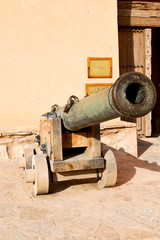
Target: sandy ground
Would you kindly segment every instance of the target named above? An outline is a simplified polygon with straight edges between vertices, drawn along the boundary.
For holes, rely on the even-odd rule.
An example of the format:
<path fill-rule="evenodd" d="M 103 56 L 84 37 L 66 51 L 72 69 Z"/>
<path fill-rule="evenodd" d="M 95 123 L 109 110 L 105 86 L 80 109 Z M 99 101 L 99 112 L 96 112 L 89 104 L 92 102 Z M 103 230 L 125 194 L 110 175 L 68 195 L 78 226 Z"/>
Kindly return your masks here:
<path fill-rule="evenodd" d="M 59 183 L 53 187 L 50 195 L 39 196 L 35 197 L 33 194 L 32 184 L 25 184 L 23 170 L 18 168 L 18 163 L 17 159 L 1 161 L 0 170 L 0 240 L 6 239 L 13 240 L 23 240 L 27 239 L 46 240 L 103 240 L 160 240 L 160 138 L 139 139 L 139 155 L 142 160 L 133 157 L 121 152 L 115 151 L 118 167 L 118 179 L 117 184 L 114 188 L 99 189 L 95 182 L 77 182 Z"/>

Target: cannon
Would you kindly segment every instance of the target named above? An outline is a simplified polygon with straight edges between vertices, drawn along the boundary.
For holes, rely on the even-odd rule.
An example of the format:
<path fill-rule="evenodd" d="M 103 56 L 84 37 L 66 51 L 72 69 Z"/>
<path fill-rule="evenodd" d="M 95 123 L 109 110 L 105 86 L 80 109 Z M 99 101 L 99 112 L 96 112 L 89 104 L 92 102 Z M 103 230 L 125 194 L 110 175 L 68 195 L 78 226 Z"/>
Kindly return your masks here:
<path fill-rule="evenodd" d="M 81 179 L 96 178 L 100 187 L 110 187 L 115 185 L 117 180 L 117 166 L 115 156 L 111 150 L 101 153 L 100 132 L 100 123 L 109 120 L 119 117 L 127 117 L 136 118 L 144 116 L 151 111 L 155 104 L 156 100 L 156 90 L 149 78 L 142 74 L 134 72 L 121 75 L 111 87 L 107 87 L 94 94 L 85 97 L 80 101 L 76 96 L 72 95 L 65 106 L 60 107 L 56 104 L 52 106 L 51 112 L 42 115 L 40 123 L 39 135 L 36 137 L 42 152 L 42 154 L 37 153 L 36 148 L 32 149 L 32 154 L 26 160 L 24 155 L 24 157 L 26 168 L 25 174 L 27 182 L 33 183 L 33 186 L 35 195 L 49 193 L 49 185 L 61 181 L 75 179 Z"/>

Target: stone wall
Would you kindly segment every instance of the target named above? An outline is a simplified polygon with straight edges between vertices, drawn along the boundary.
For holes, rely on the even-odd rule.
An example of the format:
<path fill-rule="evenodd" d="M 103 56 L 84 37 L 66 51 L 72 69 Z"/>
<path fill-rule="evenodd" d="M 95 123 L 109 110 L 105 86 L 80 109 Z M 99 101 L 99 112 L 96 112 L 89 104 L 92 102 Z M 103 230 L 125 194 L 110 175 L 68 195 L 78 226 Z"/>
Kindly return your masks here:
<path fill-rule="evenodd" d="M 119 119 L 111 120 L 101 124 L 101 140 L 102 144 L 104 144 L 110 147 L 130 154 L 136 157 L 138 156 L 137 141 L 137 125 L 134 123 L 122 121 L 118 118 Z"/>
<path fill-rule="evenodd" d="M 0 159 L 18 158 L 23 156 L 23 148 L 26 144 L 30 144 L 35 142 L 35 136 L 37 135 L 37 131 L 23 131 L 25 132 L 20 131 L 18 132 L 4 132 L 0 133 Z"/>
<path fill-rule="evenodd" d="M 108 121 L 101 124 L 101 142 L 106 145 L 117 150 L 123 151 L 137 157 L 137 127 L 135 123 L 131 123 L 122 121 L 118 118 L 118 119 Z M 24 131 L 6 132 L 1 132 L 0 135 L 0 159 L 18 158 L 22 157 L 23 153 L 23 150 L 24 146 L 30 144 L 35 143 L 35 137 L 38 133 L 38 130 L 32 130 L 28 131 Z"/>

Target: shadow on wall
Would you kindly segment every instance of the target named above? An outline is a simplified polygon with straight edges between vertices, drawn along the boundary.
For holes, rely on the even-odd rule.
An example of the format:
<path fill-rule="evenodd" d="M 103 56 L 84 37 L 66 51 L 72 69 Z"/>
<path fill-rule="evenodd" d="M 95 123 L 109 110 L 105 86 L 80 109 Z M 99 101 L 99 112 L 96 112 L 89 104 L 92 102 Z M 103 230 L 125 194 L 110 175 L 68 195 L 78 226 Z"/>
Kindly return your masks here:
<path fill-rule="evenodd" d="M 138 157 L 139 157 L 145 152 L 146 152 L 149 147 L 153 145 L 152 143 L 145 141 L 141 139 L 137 139 L 138 149 Z"/>

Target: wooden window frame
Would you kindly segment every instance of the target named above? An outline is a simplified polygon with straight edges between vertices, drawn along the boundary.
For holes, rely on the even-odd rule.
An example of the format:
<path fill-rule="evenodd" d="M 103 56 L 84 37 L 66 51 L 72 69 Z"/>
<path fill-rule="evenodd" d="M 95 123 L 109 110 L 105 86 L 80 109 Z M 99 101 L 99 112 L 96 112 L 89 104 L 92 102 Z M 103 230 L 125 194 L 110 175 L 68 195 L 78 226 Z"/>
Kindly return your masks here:
<path fill-rule="evenodd" d="M 104 86 L 105 87 L 103 88 L 108 87 L 113 85 L 113 83 L 98 83 L 88 84 L 88 82 L 85 86 L 86 92 L 86 96 L 89 96 L 89 87 L 92 86 L 98 86 L 96 87 L 100 86 Z"/>
<path fill-rule="evenodd" d="M 112 78 L 112 58 L 110 57 L 88 57 L 87 61 L 88 69 L 88 78 Z M 104 75 L 100 76 L 102 75 L 97 76 L 91 75 L 90 72 L 90 60 L 109 60 L 109 63 L 110 71 L 109 75 Z"/>

